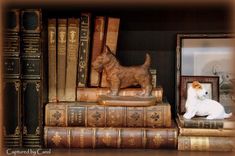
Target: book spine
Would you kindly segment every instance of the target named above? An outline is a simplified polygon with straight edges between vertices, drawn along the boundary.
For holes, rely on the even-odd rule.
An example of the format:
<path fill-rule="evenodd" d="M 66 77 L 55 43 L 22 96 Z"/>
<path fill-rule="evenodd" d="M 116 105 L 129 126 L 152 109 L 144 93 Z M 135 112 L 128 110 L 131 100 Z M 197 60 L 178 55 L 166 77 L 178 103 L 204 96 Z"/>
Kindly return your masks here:
<path fill-rule="evenodd" d="M 169 104 L 158 104 L 157 106 L 143 107 L 109 107 L 101 106 L 94 104 L 88 104 L 82 105 L 76 104 L 64 104 L 59 105 L 53 104 L 46 104 L 45 118 L 46 120 L 45 125 L 50 126 L 61 126 L 65 127 L 69 126 L 102 127 L 171 127 L 171 109 Z"/>
<path fill-rule="evenodd" d="M 109 93 L 109 89 L 107 88 L 77 88 L 77 101 L 84 102 L 97 102 L 100 95 L 107 95 Z M 126 88 L 128 89 L 124 89 L 120 90 L 119 95 L 122 96 L 134 96 L 138 94 L 142 91 L 140 88 Z M 163 96 L 163 88 L 161 87 L 157 87 L 152 90 L 152 96 L 155 96 L 157 102 L 162 102 Z"/>
<path fill-rule="evenodd" d="M 3 133 L 4 139 L 4 145 L 9 148 L 17 148 L 22 146 L 22 123 L 21 118 L 22 114 L 21 95 L 21 81 L 18 79 L 5 79 L 3 83 L 4 88 L 3 86 L 4 107 L 3 105 L 4 111 Z"/>
<path fill-rule="evenodd" d="M 233 151 L 234 149 L 234 138 L 228 137 L 193 137 L 179 136 L 178 139 L 178 150 L 187 151 Z"/>
<path fill-rule="evenodd" d="M 109 17 L 108 20 L 106 36 L 105 46 L 106 44 L 110 49 L 113 54 L 116 55 L 117 44 L 118 38 L 119 27 L 120 23 L 120 19 L 118 18 L 113 18 Z M 105 71 L 103 69 L 101 83 L 101 87 L 109 87 L 109 85 L 106 79 L 107 76 Z"/>
<path fill-rule="evenodd" d="M 22 96 L 23 118 L 23 124 L 22 128 L 23 134 L 23 147 L 42 147 L 42 139 L 43 131 L 42 126 L 43 100 L 43 96 L 42 92 L 46 92 L 46 89 L 43 87 L 45 79 L 44 78 L 44 71 L 43 67 L 44 63 L 43 61 L 44 53 L 43 45 L 42 22 L 42 13 L 41 9 L 26 9 L 21 11 L 21 26 L 22 38 L 21 42 L 22 46 L 22 89 Z"/>
<path fill-rule="evenodd" d="M 48 19 L 48 87 L 48 98 L 49 102 L 56 102 L 57 100 L 56 86 L 57 84 L 57 78 L 56 76 L 57 72 L 56 68 L 57 66 L 56 61 L 57 63 L 56 56 L 56 37 L 57 33 L 56 28 L 56 19 Z"/>
<path fill-rule="evenodd" d="M 19 36 L 20 28 L 20 21 L 19 23 L 20 15 L 20 9 L 11 9 L 6 12 L 6 26 L 4 29 L 3 57 L 3 78 L 4 76 L 3 83 L 3 96 L 2 94 L 3 100 L 3 126 L 4 146 L 8 148 L 17 148 L 22 146 L 22 123 L 21 118 L 22 114 L 21 95 L 21 82 L 20 77 L 21 73 L 20 56 L 20 34 Z"/>
<path fill-rule="evenodd" d="M 186 128 L 205 128 L 212 129 L 225 128 L 224 125 L 223 121 L 209 120 L 184 120 L 183 123 L 184 121 L 184 125 L 182 125 Z"/>
<path fill-rule="evenodd" d="M 177 131 L 175 128 L 161 129 L 136 128 L 81 128 L 83 127 L 78 128 L 74 128 L 68 127 L 64 128 L 60 127 L 44 127 L 44 134 L 45 147 L 50 148 L 137 148 L 158 149 L 163 148 L 172 149 L 176 148 L 177 142 Z"/>
<path fill-rule="evenodd" d="M 105 22 L 105 17 L 101 16 L 97 16 L 95 19 L 94 33 L 93 36 L 92 54 L 91 61 L 92 63 L 95 60 L 98 55 L 100 55 L 103 50 L 104 40 Z M 90 81 L 90 86 L 97 87 L 101 84 L 100 83 L 101 74 L 95 70 L 91 66 Z"/>
<path fill-rule="evenodd" d="M 85 87 L 87 86 L 88 70 L 89 55 L 90 51 L 90 26 L 91 14 L 89 13 L 82 13 L 81 16 L 81 21 L 80 38 L 79 53 L 78 68 L 78 72 L 77 87 Z"/>
<path fill-rule="evenodd" d="M 65 101 L 65 92 L 66 74 L 66 56 L 67 50 L 66 52 L 67 40 L 67 19 L 58 19 L 58 31 L 57 46 L 58 44 L 57 51 L 58 49 L 57 59 L 58 63 L 57 68 L 57 95 L 58 101 Z"/>
<path fill-rule="evenodd" d="M 68 20 L 68 35 L 67 40 L 68 38 L 67 44 L 68 42 L 67 49 L 67 65 L 66 74 L 65 93 L 65 100 L 68 101 L 75 101 L 76 99 L 76 91 L 77 73 L 78 56 L 79 38 L 79 31 L 80 19 L 70 18 Z"/>
<path fill-rule="evenodd" d="M 222 137 L 235 136 L 234 130 L 232 129 L 209 129 L 193 128 L 181 128 L 180 126 L 179 130 L 179 134 L 183 136 L 205 136 L 218 137 Z"/>

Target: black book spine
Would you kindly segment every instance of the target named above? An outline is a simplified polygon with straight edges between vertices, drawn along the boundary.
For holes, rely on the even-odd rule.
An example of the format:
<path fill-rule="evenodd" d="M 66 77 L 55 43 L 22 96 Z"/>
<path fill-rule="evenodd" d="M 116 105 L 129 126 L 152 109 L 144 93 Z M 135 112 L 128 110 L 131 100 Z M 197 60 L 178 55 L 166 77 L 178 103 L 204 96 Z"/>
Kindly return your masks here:
<path fill-rule="evenodd" d="M 3 86 L 3 115 L 4 119 L 3 123 L 4 146 L 8 148 L 17 148 L 22 146 L 22 125 L 21 118 L 22 114 L 21 99 L 21 82 L 20 77 L 21 73 L 20 56 L 20 34 L 19 36 L 20 28 L 20 24 L 19 20 L 20 16 L 20 9 L 11 9 L 6 12 L 6 18 L 4 30 L 3 56 L 3 63 L 4 67 L 3 72 L 4 79 Z"/>
<path fill-rule="evenodd" d="M 43 135 L 43 125 L 42 121 L 43 121 L 42 117 L 43 109 L 43 94 L 42 94 L 44 87 L 44 71 L 43 64 L 44 64 L 43 60 L 44 52 L 42 44 L 43 43 L 42 34 L 42 13 L 40 9 L 26 9 L 21 11 L 21 33 L 22 63 L 22 86 L 23 90 L 22 93 L 23 115 L 23 146 L 31 148 L 32 147 L 42 147 L 43 139 L 42 141 Z"/>

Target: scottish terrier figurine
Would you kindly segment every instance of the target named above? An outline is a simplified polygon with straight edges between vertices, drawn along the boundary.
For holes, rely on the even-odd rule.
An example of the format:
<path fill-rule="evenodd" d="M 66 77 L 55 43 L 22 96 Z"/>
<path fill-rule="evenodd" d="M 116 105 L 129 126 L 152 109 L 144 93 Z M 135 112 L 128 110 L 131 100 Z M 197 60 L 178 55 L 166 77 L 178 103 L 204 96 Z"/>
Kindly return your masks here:
<path fill-rule="evenodd" d="M 151 61 L 150 55 L 146 53 L 146 58 L 144 64 L 137 66 L 130 66 L 128 67 L 122 66 L 113 54 L 108 46 L 105 46 L 105 47 L 102 53 L 92 62 L 92 66 L 96 71 L 100 72 L 104 69 L 107 75 L 107 82 L 109 83 L 110 89 L 111 91 L 109 95 L 115 96 L 119 96 L 118 95 L 120 88 L 125 88 L 130 86 L 137 85 L 139 84 L 143 90 L 139 96 L 147 97 L 151 96 L 152 86 L 152 78 L 151 74 L 149 70 Z"/>

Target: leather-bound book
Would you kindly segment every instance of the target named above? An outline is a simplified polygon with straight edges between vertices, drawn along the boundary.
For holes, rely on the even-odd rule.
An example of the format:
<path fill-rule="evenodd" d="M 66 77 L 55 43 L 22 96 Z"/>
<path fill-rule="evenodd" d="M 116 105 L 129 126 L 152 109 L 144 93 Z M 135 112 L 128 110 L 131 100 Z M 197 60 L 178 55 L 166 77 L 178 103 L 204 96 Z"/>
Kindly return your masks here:
<path fill-rule="evenodd" d="M 179 135 L 182 136 L 198 136 L 202 137 L 202 136 L 219 137 L 226 137 L 233 136 L 234 138 L 235 134 L 234 129 L 224 129 L 218 128 L 218 129 L 202 128 L 186 128 L 182 126 L 177 117 L 176 121 L 179 129 Z"/>
<path fill-rule="evenodd" d="M 68 21 L 67 48 L 67 61 L 66 74 L 65 93 L 65 101 L 75 101 L 76 99 L 76 92 L 77 74 L 78 55 L 79 39 L 79 31 L 80 19 L 76 18 L 69 18 Z"/>
<path fill-rule="evenodd" d="M 21 83 L 20 76 L 21 74 L 20 55 L 20 9 L 11 9 L 6 11 L 6 18 L 4 30 L 3 51 L 3 64 L 2 62 L 3 68 L 3 96 L 2 94 L 3 100 L 3 128 L 4 146 L 8 148 L 16 148 L 22 146 L 22 125 L 21 118 L 22 114 L 21 91 Z"/>
<path fill-rule="evenodd" d="M 67 19 L 58 19 L 58 25 L 57 46 L 57 95 L 58 101 L 65 101 L 65 92 L 66 74 L 66 56 L 67 50 L 66 52 L 67 40 Z"/>
<path fill-rule="evenodd" d="M 79 53 L 78 64 L 78 72 L 77 87 L 85 87 L 87 86 L 88 74 L 88 66 L 90 51 L 90 28 L 91 14 L 89 13 L 81 13 L 81 17 L 80 36 Z"/>
<path fill-rule="evenodd" d="M 100 95 L 106 95 L 110 92 L 108 88 L 77 88 L 77 101 L 86 102 L 97 102 Z M 121 89 L 119 93 L 120 96 L 134 96 L 140 93 L 141 93 L 142 89 L 140 88 L 127 88 L 125 89 Z M 159 87 L 154 88 L 152 92 L 152 96 L 155 96 L 157 102 L 162 102 L 163 96 L 163 89 L 160 85 Z"/>
<path fill-rule="evenodd" d="M 104 41 L 105 25 L 105 17 L 101 16 L 97 16 L 96 18 L 95 16 L 95 22 L 93 38 L 92 48 L 91 55 L 91 62 L 93 62 L 96 58 L 99 54 L 100 55 L 103 50 Z M 100 86 L 101 76 L 102 75 L 91 67 L 90 78 L 90 86 L 95 87 L 96 87 Z"/>
<path fill-rule="evenodd" d="M 178 150 L 187 151 L 232 151 L 234 150 L 235 138 L 233 137 L 201 137 L 183 136 L 179 136 L 178 139 Z"/>
<path fill-rule="evenodd" d="M 79 102 L 77 103 L 62 103 L 58 105 L 57 103 L 50 103 L 46 105 L 45 114 L 45 126 L 61 126 L 65 127 L 69 126 L 90 127 L 153 127 L 151 128 L 158 127 L 171 127 L 171 107 L 169 103 L 160 103 L 155 106 L 143 107 L 119 107 L 115 106 L 111 107 L 99 105 L 96 103 Z"/>
<path fill-rule="evenodd" d="M 45 49 L 44 37 L 48 37 L 45 35 L 45 31 L 42 27 L 42 13 L 41 9 L 25 9 L 21 11 L 21 31 L 22 62 L 22 95 L 23 119 L 22 124 L 23 122 L 22 132 L 23 130 L 23 146 L 29 148 L 34 147 L 38 147 L 36 148 L 42 147 L 43 139 L 42 140 L 43 132 L 43 124 L 42 120 L 43 112 L 43 105 L 46 100 L 47 94 L 46 96 L 47 90 L 45 84 L 45 68 L 46 68 L 44 60 L 45 52 L 44 47 Z"/>
<path fill-rule="evenodd" d="M 232 118 L 226 119 L 217 119 L 209 120 L 204 117 L 195 117 L 189 120 L 190 119 L 185 119 L 184 120 L 183 115 L 178 115 L 179 123 L 183 126 L 181 127 L 188 128 L 200 128 L 217 129 L 235 129 L 235 120 L 234 115 Z"/>
<path fill-rule="evenodd" d="M 57 32 L 56 19 L 54 18 L 50 18 L 52 19 L 48 19 L 48 98 L 49 102 L 56 102 L 57 100 L 56 86 L 57 84 L 57 58 L 56 60 L 57 56 L 56 47 L 57 46 L 56 41 Z"/>
<path fill-rule="evenodd" d="M 119 30 L 120 20 L 121 19 L 117 18 L 108 17 L 107 26 L 105 41 L 105 45 L 107 45 L 110 49 L 115 56 L 116 54 L 117 45 Z M 101 83 L 101 87 L 109 87 L 109 85 L 106 79 L 106 73 L 104 69 L 102 73 Z"/>
<path fill-rule="evenodd" d="M 44 139 L 46 148 L 133 148 L 138 149 L 142 148 L 153 149 L 175 149 L 177 145 L 177 129 L 174 125 L 170 128 L 95 128 L 73 127 L 44 127 Z"/>

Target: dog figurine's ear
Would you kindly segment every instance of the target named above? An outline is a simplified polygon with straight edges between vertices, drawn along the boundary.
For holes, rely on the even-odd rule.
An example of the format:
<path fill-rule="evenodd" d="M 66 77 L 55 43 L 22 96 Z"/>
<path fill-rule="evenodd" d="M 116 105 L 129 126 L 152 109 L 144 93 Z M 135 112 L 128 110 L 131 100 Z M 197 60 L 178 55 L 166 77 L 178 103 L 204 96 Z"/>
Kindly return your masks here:
<path fill-rule="evenodd" d="M 104 47 L 103 53 L 112 53 L 110 49 L 106 44 Z"/>
<path fill-rule="evenodd" d="M 198 81 L 193 81 L 192 86 L 194 88 L 196 88 L 201 85 L 200 84 Z"/>

